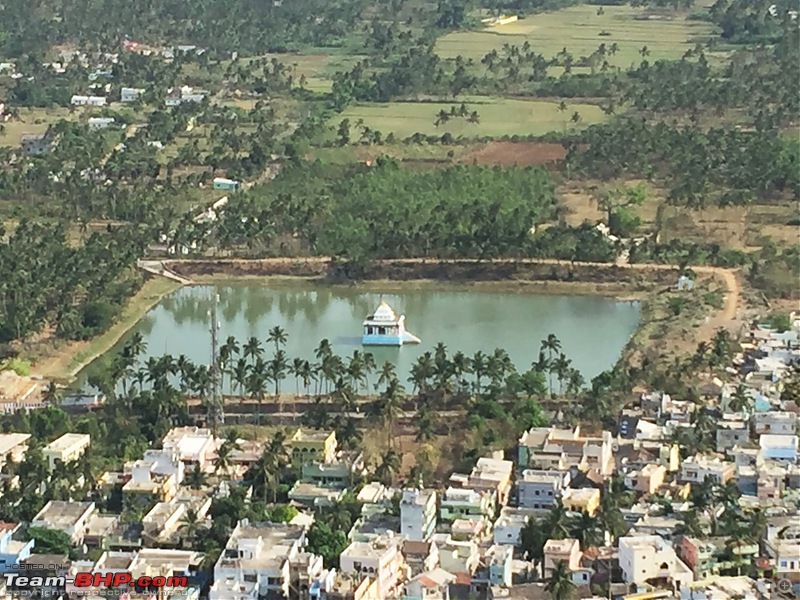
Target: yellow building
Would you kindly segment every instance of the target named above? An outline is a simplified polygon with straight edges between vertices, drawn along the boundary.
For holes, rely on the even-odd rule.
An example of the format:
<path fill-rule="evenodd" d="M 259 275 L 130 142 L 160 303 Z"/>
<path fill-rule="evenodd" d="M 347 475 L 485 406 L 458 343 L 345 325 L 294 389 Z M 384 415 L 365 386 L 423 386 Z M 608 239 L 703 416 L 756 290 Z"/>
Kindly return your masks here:
<path fill-rule="evenodd" d="M 66 433 L 49 444 L 43 450 L 43 454 L 47 458 L 50 470 L 54 470 L 57 461 L 66 464 L 76 461 L 81 457 L 89 446 L 91 440 L 89 434 Z"/>
<path fill-rule="evenodd" d="M 329 463 L 334 461 L 336 455 L 337 443 L 335 431 L 305 431 L 298 429 L 289 441 L 289 445 L 291 449 L 291 457 L 293 466 L 299 466 L 311 462 L 320 462 Z"/>
<path fill-rule="evenodd" d="M 601 493 L 599 489 L 591 488 L 582 488 L 578 489 L 565 489 L 562 496 L 562 503 L 565 509 L 576 512 L 584 512 L 590 516 L 594 516 L 599 506 L 600 502 Z"/>

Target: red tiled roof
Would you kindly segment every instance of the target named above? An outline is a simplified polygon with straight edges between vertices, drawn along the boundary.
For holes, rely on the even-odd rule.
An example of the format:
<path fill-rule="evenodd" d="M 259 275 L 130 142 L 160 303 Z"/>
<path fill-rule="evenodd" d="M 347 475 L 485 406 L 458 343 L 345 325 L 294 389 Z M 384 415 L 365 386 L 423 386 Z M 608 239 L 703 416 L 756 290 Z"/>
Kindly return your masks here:
<path fill-rule="evenodd" d="M 458 573 L 454 573 L 456 579 L 456 583 L 460 585 L 470 585 L 472 582 L 472 577 L 470 573 L 466 572 L 462 572 Z"/>
<path fill-rule="evenodd" d="M 16 528 L 18 524 L 16 523 L 12 523 L 8 522 L 0 521 L 0 531 L 7 531 L 12 530 Z"/>
<path fill-rule="evenodd" d="M 433 580 L 426 576 L 421 576 L 417 579 L 421 585 L 427 588 L 433 588 L 438 587 L 438 584 Z"/>

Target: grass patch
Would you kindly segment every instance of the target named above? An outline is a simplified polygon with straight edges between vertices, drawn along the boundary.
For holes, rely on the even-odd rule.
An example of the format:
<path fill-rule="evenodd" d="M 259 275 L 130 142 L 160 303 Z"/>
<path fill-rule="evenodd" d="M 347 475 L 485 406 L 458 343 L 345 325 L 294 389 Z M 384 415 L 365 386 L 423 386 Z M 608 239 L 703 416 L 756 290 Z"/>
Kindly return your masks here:
<path fill-rule="evenodd" d="M 179 288 L 181 284 L 163 277 L 153 277 L 146 280 L 140 291 L 130 299 L 113 325 L 105 332 L 99 336 L 88 341 L 68 342 L 52 339 L 38 343 L 36 348 L 32 348 L 30 352 L 33 363 L 33 371 L 48 379 L 52 379 L 63 382 L 68 382 L 86 365 L 112 348 L 143 316 L 146 312 L 160 301 L 163 297 Z"/>
<path fill-rule="evenodd" d="M 13 147 L 19 146 L 23 134 L 40 134 L 45 132 L 49 126 L 61 120 L 78 120 L 78 112 L 72 117 L 69 110 L 65 108 L 19 108 L 19 119 L 13 119 L 2 123 L 2 132 L 0 132 L 0 146 Z"/>
<path fill-rule="evenodd" d="M 597 15 L 598 6 L 581 5 L 547 13 L 535 14 L 511 24 L 471 31 L 450 33 L 437 41 L 437 51 L 443 58 L 453 58 L 459 55 L 478 61 L 493 49 L 501 51 L 504 44 L 521 45 L 527 40 L 533 49 L 548 58 L 554 56 L 565 47 L 576 59 L 592 54 L 602 42 L 609 48 L 615 42 L 620 50 L 608 59 L 613 66 L 625 67 L 643 60 L 639 52 L 646 45 L 650 53 L 648 60 L 678 58 L 698 41 L 702 41 L 712 34 L 714 28 L 708 23 L 686 20 L 682 15 L 676 15 L 673 20 L 636 20 L 634 16 L 643 14 L 643 10 L 627 6 L 603 6 L 603 15 Z"/>
<path fill-rule="evenodd" d="M 384 134 L 394 133 L 396 137 L 403 138 L 419 133 L 430 135 L 449 133 L 454 136 L 473 137 L 494 137 L 520 135 L 542 135 L 549 132 L 580 128 L 603 121 L 606 117 L 598 106 L 590 104 L 569 103 L 567 111 L 560 111 L 558 102 L 510 99 L 487 97 L 465 97 L 452 102 L 400 102 L 373 104 L 352 105 L 331 121 L 330 125 L 335 128 L 342 119 L 349 118 L 352 126 L 351 138 L 357 138 L 359 134 L 353 126 L 360 120 L 367 126 Z M 452 105 L 459 106 L 463 100 L 468 109 L 479 113 L 479 123 L 471 123 L 465 118 L 455 117 L 437 127 L 434 123 L 437 113 L 442 110 L 449 111 Z M 569 121 L 575 111 L 581 116 L 577 124 Z"/>

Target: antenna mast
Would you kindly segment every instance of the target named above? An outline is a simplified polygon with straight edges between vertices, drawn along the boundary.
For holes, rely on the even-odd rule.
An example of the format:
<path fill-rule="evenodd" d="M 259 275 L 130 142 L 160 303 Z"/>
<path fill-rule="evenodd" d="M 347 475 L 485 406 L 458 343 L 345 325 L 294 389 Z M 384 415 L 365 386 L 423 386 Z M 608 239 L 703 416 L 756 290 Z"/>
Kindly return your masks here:
<path fill-rule="evenodd" d="M 207 404 L 208 408 L 208 422 L 214 434 L 216 434 L 217 426 L 224 423 L 224 405 L 221 391 L 221 387 L 218 340 L 219 328 L 219 323 L 217 315 L 217 307 L 219 299 L 218 293 L 214 290 L 212 301 L 212 307 L 210 313 L 211 325 L 210 329 L 211 337 L 211 355 L 209 396 Z"/>

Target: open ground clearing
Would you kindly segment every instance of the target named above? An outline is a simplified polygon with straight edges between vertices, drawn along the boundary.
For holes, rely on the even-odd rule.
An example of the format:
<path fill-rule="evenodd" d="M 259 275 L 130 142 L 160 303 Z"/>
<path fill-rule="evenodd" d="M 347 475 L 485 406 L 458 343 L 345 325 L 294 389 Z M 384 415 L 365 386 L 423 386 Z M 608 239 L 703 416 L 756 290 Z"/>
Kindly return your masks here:
<path fill-rule="evenodd" d="M 3 122 L 0 134 L 0 146 L 19 146 L 22 134 L 40 134 L 46 131 L 49 126 L 63 119 L 70 120 L 78 120 L 77 113 L 71 117 L 69 109 L 63 108 L 19 108 L 19 119 L 13 119 Z"/>
<path fill-rule="evenodd" d="M 538 101 L 485 97 L 459 97 L 451 102 L 401 102 L 353 105 L 332 119 L 330 124 L 335 127 L 344 118 L 350 119 L 352 126 L 361 120 L 365 125 L 386 135 L 392 132 L 396 137 L 405 138 L 414 134 L 439 135 L 449 133 L 454 136 L 470 137 L 528 135 L 543 135 L 549 132 L 579 129 L 591 124 L 603 121 L 607 117 L 598 106 L 591 104 L 569 103 L 565 111 L 559 110 L 559 103 L 552 101 Z M 459 107 L 463 101 L 470 112 L 478 111 L 479 123 L 471 123 L 465 117 L 453 117 L 445 123 L 434 125 L 439 111 L 450 111 L 452 106 Z M 576 111 L 581 119 L 576 123 L 570 120 Z M 358 138 L 358 131 L 353 131 L 350 137 Z"/>
<path fill-rule="evenodd" d="M 671 20 L 636 20 L 635 16 L 644 14 L 642 9 L 625 6 L 603 6 L 603 14 L 598 15 L 598 6 L 581 5 L 549 13 L 534 14 L 514 23 L 472 31 L 451 33 L 439 39 L 436 50 L 442 57 L 453 58 L 459 55 L 478 61 L 491 50 L 501 50 L 505 44 L 521 45 L 527 40 L 533 49 L 547 57 L 554 56 L 565 47 L 577 60 L 594 52 L 602 42 L 608 47 L 615 43 L 620 47 L 615 56 L 608 55 L 608 62 L 615 66 L 626 67 L 641 60 L 640 50 L 647 45 L 650 60 L 659 59 L 678 58 L 697 42 L 705 40 L 713 30 L 709 23 L 686 20 L 685 15 L 677 15 Z"/>
<path fill-rule="evenodd" d="M 763 245 L 764 238 L 769 238 L 778 245 L 795 244 L 800 238 L 800 226 L 794 224 L 798 216 L 796 200 L 771 201 L 745 206 L 712 207 L 696 210 L 665 204 L 665 191 L 649 183 L 650 195 L 644 204 L 634 209 L 641 220 L 640 233 L 652 233 L 657 227 L 656 221 L 660 219 L 660 239 L 664 244 L 674 239 L 701 244 L 717 243 L 721 246 L 738 250 L 753 250 Z M 593 198 L 593 192 L 603 187 L 615 185 L 622 182 L 584 182 L 580 185 L 570 185 L 559 188 L 559 195 L 562 205 L 566 208 L 565 219 L 569 225 L 578 225 L 585 221 L 594 222 L 605 221 L 605 215 Z M 631 185 L 637 181 L 627 181 Z"/>

